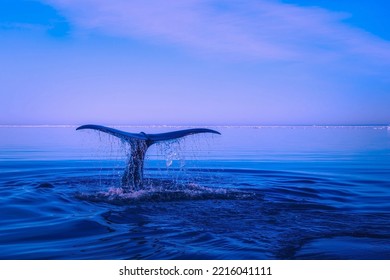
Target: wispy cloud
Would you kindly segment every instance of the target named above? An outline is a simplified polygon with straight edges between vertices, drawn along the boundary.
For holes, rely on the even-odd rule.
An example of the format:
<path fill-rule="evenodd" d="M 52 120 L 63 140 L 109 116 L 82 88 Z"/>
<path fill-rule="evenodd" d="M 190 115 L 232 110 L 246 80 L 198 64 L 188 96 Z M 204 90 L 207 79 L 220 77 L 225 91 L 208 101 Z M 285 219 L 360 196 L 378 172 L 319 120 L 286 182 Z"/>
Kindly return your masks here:
<path fill-rule="evenodd" d="M 262 59 L 291 60 L 336 58 L 347 56 L 361 56 L 387 63 L 390 62 L 390 43 L 363 30 L 351 27 L 342 21 L 349 15 L 314 7 L 302 7 L 270 0 L 227 1 L 209 0 L 196 0 L 176 1 L 154 0 L 46 0 L 46 2 L 55 6 L 76 26 L 86 30 L 92 30 L 118 36 L 127 36 L 145 38 L 154 41 L 169 43 L 200 51 L 223 53 Z"/>

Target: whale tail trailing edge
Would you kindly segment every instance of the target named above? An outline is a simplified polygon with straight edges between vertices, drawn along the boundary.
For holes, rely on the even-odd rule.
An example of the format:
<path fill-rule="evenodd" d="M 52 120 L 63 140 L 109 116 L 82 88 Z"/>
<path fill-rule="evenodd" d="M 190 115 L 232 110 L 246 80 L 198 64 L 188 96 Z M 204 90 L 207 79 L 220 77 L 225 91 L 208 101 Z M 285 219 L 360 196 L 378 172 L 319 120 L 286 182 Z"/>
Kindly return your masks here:
<path fill-rule="evenodd" d="M 100 131 L 117 137 L 129 143 L 131 147 L 131 151 L 125 171 L 122 180 L 122 187 L 127 191 L 132 191 L 143 187 L 143 170 L 145 155 L 148 148 L 152 145 L 159 142 L 172 140 L 195 134 L 206 133 L 221 134 L 217 131 L 204 128 L 200 128 L 188 129 L 156 134 L 147 134 L 143 132 L 137 133 L 131 133 L 112 128 L 99 125 L 88 124 L 80 126 L 76 130 L 90 129 Z"/>
<path fill-rule="evenodd" d="M 219 132 L 214 130 L 203 128 L 199 128 L 180 130 L 171 132 L 156 134 L 147 134 L 143 132 L 139 133 L 131 133 L 119 130 L 112 128 L 99 125 L 82 125 L 75 130 L 90 129 L 101 131 L 117 137 L 123 140 L 130 141 L 142 140 L 147 142 L 148 146 L 161 141 L 167 141 L 176 139 L 184 137 L 190 135 L 202 133 L 209 133 L 220 134 Z"/>

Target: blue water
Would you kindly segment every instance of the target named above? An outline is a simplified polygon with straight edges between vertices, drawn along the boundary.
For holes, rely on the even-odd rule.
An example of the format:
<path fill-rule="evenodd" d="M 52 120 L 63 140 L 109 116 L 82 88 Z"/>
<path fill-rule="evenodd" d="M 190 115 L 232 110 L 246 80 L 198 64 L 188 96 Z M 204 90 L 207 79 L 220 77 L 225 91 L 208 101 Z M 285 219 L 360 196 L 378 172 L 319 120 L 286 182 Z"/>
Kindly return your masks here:
<path fill-rule="evenodd" d="M 127 146 L 111 136 L 92 131 L 75 131 L 75 127 L 0 127 L 0 259 L 390 259 L 390 130 L 386 127 L 215 127 L 222 135 L 200 135 L 150 148 L 145 165 L 145 190 L 129 194 L 121 193 L 120 178 L 126 158 Z M 126 131 L 154 133 L 180 129 L 169 127 L 118 127 Z"/>

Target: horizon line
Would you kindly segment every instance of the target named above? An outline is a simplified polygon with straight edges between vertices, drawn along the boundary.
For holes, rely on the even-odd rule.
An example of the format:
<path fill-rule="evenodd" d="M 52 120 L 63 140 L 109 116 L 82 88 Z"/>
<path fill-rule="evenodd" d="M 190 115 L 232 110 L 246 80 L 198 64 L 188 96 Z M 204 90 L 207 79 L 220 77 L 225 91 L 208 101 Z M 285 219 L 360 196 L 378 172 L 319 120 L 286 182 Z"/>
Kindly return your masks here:
<path fill-rule="evenodd" d="M 176 124 L 145 124 L 141 125 L 127 124 L 109 124 L 104 126 L 121 127 L 148 127 L 165 128 L 163 127 L 172 128 L 196 127 L 203 126 L 209 127 L 230 128 L 250 128 L 273 127 L 330 127 L 385 127 L 390 128 L 390 123 L 388 124 L 280 124 L 282 125 L 274 124 L 249 124 L 237 125 L 223 124 L 219 124 L 205 125 L 207 124 L 194 125 Z M 79 124 L 0 124 L 0 128 L 74 128 L 80 126 Z"/>

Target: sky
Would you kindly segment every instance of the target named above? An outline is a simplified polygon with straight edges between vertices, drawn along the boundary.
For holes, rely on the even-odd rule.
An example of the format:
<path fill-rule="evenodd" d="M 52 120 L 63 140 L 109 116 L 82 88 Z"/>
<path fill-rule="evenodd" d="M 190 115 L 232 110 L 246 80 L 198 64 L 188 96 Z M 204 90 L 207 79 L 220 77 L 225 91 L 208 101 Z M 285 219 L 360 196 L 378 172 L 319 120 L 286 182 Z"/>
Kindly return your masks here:
<path fill-rule="evenodd" d="M 373 1 L 285 0 L 189 0 L 177 1 L 155 0 L 0 0 L 0 125 L 80 124 L 181 125 L 359 125 L 390 124 L 390 31 L 390 1 Z"/>

